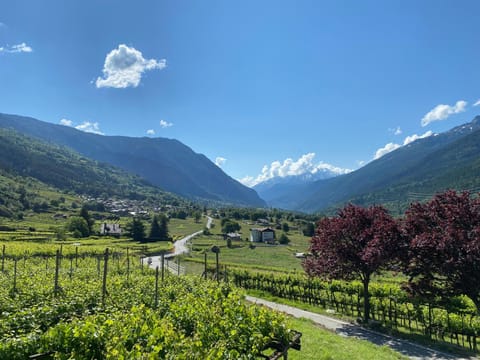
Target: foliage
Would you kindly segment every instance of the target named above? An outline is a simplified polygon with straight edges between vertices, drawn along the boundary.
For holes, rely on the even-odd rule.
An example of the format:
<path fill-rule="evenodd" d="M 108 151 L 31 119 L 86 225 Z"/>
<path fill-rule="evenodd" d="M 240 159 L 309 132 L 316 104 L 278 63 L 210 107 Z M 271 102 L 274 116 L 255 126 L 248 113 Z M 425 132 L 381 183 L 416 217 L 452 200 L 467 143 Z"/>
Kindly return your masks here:
<path fill-rule="evenodd" d="M 307 222 L 304 226 L 302 230 L 302 232 L 304 236 L 308 236 L 310 237 L 314 235 L 315 231 L 315 227 L 313 223 L 311 222 Z"/>
<path fill-rule="evenodd" d="M 372 275 L 386 266 L 396 253 L 396 248 L 399 241 L 399 230 L 396 222 L 382 206 L 373 206 L 365 209 L 351 204 L 340 210 L 338 216 L 320 220 L 316 233 L 312 240 L 310 251 L 312 255 L 305 260 L 304 267 L 308 274 L 322 276 L 328 278 L 348 279 L 359 278 L 363 284 L 366 297 L 364 313 L 364 320 L 368 322 L 369 316 L 368 287 Z"/>
<path fill-rule="evenodd" d="M 166 241 L 170 240 L 168 229 L 168 218 L 163 214 L 154 215 L 151 224 L 149 235 L 148 237 L 149 241 Z"/>
<path fill-rule="evenodd" d="M 82 217 L 86 222 L 88 227 L 89 235 L 92 234 L 93 234 L 93 226 L 95 221 L 94 220 L 91 216 L 88 210 L 85 206 L 83 206 L 80 211 L 80 217 Z"/>
<path fill-rule="evenodd" d="M 87 221 L 82 217 L 78 216 L 74 216 L 69 219 L 67 226 L 67 230 L 73 233 L 75 237 L 87 237 L 91 234 L 90 233 Z"/>
<path fill-rule="evenodd" d="M 434 197 L 431 201 L 424 204 L 416 203 L 412 204 L 406 214 L 404 226 L 405 244 L 403 257 L 406 274 L 410 277 L 409 286 L 410 291 L 433 301 L 436 297 L 447 298 L 453 295 L 466 295 L 477 305 L 477 310 L 480 314 L 480 198 L 472 198 L 468 192 L 458 193 L 454 191 L 448 191 Z"/>
<path fill-rule="evenodd" d="M 34 354 L 53 352 L 52 358 L 61 359 L 152 359 L 156 358 L 181 359 L 256 359 L 270 343 L 275 342 L 284 347 L 292 335 L 282 315 L 244 302 L 241 295 L 233 286 L 194 278 L 180 278 L 168 276 L 159 285 L 156 293 L 154 271 L 142 270 L 139 266 L 121 267 L 117 264 L 139 264 L 139 261 L 128 261 L 120 253 L 118 259 L 112 258 L 107 280 L 108 291 L 104 304 L 102 300 L 102 278 L 97 271 L 97 258 L 81 258 L 77 266 L 62 258 L 59 274 L 60 292 L 54 293 L 53 283 L 54 261 L 43 258 L 28 258 L 24 266 L 18 264 L 15 293 L 11 291 L 13 282 L 12 273 L 14 261 L 8 260 L 5 273 L 0 273 L 0 359 L 25 359 Z"/>
<path fill-rule="evenodd" d="M 289 232 L 290 228 L 288 223 L 286 222 L 285 221 L 282 225 L 282 230 L 285 232 Z"/>
<path fill-rule="evenodd" d="M 279 243 L 283 245 L 287 245 L 290 241 L 290 240 L 286 234 L 284 233 L 282 233 L 279 238 L 278 241 Z"/>
<path fill-rule="evenodd" d="M 468 299 L 464 297 L 456 297 L 447 299 L 443 306 L 435 306 L 411 298 L 407 292 L 398 284 L 372 282 L 369 287 L 369 300 L 371 304 L 371 314 L 372 318 L 387 327 L 410 335 L 417 334 L 427 339 L 435 338 L 441 341 L 449 341 L 455 344 L 474 350 L 480 333 L 480 317 L 475 315 L 475 305 Z M 265 292 L 279 298 L 295 302 L 294 306 L 299 303 L 308 304 L 310 310 L 317 311 L 321 308 L 325 309 L 354 318 L 363 316 L 365 296 L 362 283 L 358 281 L 323 280 L 317 277 L 308 277 L 301 275 L 281 275 L 277 274 L 229 270 L 229 276 L 236 285 L 248 289 Z"/>
<path fill-rule="evenodd" d="M 140 218 L 136 217 L 133 217 L 132 219 L 125 227 L 127 235 L 131 237 L 133 240 L 138 241 L 142 241 L 145 239 L 146 233 L 145 226 L 143 222 Z"/>
<path fill-rule="evenodd" d="M 240 230 L 241 228 L 240 224 L 238 222 L 231 220 L 228 219 L 225 221 L 224 222 L 222 218 L 222 233 L 232 233 Z"/>

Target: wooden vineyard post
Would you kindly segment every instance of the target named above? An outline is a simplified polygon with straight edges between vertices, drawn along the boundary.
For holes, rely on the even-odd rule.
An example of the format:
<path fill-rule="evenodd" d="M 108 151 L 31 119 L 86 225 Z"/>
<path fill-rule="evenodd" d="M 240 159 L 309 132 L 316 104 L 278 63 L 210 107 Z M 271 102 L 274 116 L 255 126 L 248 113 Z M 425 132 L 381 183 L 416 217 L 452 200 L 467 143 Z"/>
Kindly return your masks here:
<path fill-rule="evenodd" d="M 164 270 L 165 262 L 165 255 L 163 251 L 161 254 L 161 279 L 163 284 L 164 280 L 164 274 L 165 274 L 164 272 L 165 268 Z"/>
<path fill-rule="evenodd" d="M 213 246 L 211 249 L 211 251 L 215 253 L 216 257 L 216 272 L 215 276 L 218 282 L 220 281 L 219 266 L 219 256 L 220 248 L 217 246 Z"/>
<path fill-rule="evenodd" d="M 129 249 L 128 246 L 126 250 L 127 254 L 127 285 L 129 282 L 130 272 L 130 268 L 129 253 Z"/>
<path fill-rule="evenodd" d="M 207 277 L 207 253 L 205 250 L 204 255 L 204 278 L 206 281 Z"/>
<path fill-rule="evenodd" d="M 177 257 L 177 276 L 180 276 L 180 259 L 181 258 Z"/>
<path fill-rule="evenodd" d="M 75 267 L 78 268 L 78 246 L 76 247 L 75 260 Z"/>
<path fill-rule="evenodd" d="M 54 294 L 57 295 L 59 290 L 59 277 L 60 259 L 60 250 L 56 250 L 56 263 L 55 267 L 54 286 Z"/>
<path fill-rule="evenodd" d="M 99 278 L 100 274 L 100 256 L 97 256 L 97 275 Z"/>
<path fill-rule="evenodd" d="M 102 286 L 102 305 L 105 306 L 105 301 L 107 290 L 107 278 L 108 264 L 109 252 L 108 247 L 105 251 L 104 258 L 104 268 Z"/>
<path fill-rule="evenodd" d="M 4 268 L 5 254 L 5 245 L 3 245 L 2 248 L 2 258 L 1 267 L 1 271 L 4 272 Z"/>
<path fill-rule="evenodd" d="M 16 283 L 17 277 L 17 258 L 15 258 L 14 261 L 14 277 L 13 290 L 13 294 L 17 293 L 16 292 L 16 285 L 17 281 Z"/>
<path fill-rule="evenodd" d="M 158 284 L 159 272 L 159 268 L 157 265 L 155 275 L 155 309 L 158 308 Z"/>

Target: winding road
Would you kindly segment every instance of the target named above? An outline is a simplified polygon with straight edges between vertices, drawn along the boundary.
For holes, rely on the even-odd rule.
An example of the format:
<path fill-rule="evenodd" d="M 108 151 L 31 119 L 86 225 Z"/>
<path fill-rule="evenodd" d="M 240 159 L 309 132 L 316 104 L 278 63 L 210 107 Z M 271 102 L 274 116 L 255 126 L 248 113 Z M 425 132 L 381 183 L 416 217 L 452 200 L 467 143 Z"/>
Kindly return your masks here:
<path fill-rule="evenodd" d="M 189 252 L 188 246 L 188 242 L 194 237 L 200 235 L 204 230 L 200 230 L 181 239 L 176 241 L 173 245 L 174 245 L 173 251 L 164 255 L 164 258 L 167 259 L 172 258 L 185 253 Z M 151 262 L 149 267 L 154 269 L 161 266 L 161 256 L 150 256 Z M 209 230 L 211 228 L 213 221 L 212 217 L 207 216 L 207 222 L 206 226 Z"/>

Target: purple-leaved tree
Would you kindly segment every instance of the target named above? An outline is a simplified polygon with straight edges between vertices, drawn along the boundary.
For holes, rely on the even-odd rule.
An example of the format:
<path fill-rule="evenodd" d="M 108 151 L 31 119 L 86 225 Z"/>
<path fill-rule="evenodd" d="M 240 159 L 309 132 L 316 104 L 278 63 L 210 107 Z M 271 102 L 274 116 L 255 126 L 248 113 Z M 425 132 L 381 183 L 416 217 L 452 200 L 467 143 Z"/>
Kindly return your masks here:
<path fill-rule="evenodd" d="M 368 289 L 372 275 L 385 267 L 395 255 L 399 245 L 400 231 L 397 223 L 382 206 L 373 206 L 365 208 L 350 204 L 340 210 L 337 216 L 320 220 L 314 236 L 312 237 L 310 249 L 311 254 L 304 262 L 304 268 L 309 275 L 327 278 L 351 280 L 358 279 L 362 280 L 364 291 L 364 305 L 363 320 L 368 322 L 370 315 L 370 303 Z"/>
<path fill-rule="evenodd" d="M 480 198 L 472 198 L 468 192 L 458 193 L 454 191 L 448 191 L 437 195 L 430 201 L 423 204 L 415 203 L 410 206 L 406 213 L 403 228 L 406 242 L 403 253 L 405 272 L 409 277 L 408 287 L 411 292 L 431 300 L 436 297 L 445 298 L 454 295 L 462 294 L 467 296 L 476 304 L 477 313 L 480 313 Z"/>

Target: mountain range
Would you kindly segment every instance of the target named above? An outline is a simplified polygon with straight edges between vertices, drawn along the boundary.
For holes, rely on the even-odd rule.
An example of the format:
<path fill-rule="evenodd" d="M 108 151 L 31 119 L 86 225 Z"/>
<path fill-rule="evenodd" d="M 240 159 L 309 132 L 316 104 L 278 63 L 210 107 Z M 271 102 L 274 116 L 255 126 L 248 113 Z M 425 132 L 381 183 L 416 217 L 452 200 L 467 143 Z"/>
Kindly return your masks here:
<path fill-rule="evenodd" d="M 109 164 L 125 170 L 142 178 L 163 190 L 191 199 L 206 200 L 242 206 L 262 207 L 266 205 L 254 190 L 243 185 L 227 175 L 204 155 L 196 153 L 191 149 L 177 140 L 162 138 L 138 138 L 122 136 L 105 136 L 81 131 L 71 127 L 44 122 L 33 118 L 14 115 L 0 114 L 0 127 L 14 130 L 31 137 L 57 145 L 67 147 L 87 158 L 100 162 Z"/>
<path fill-rule="evenodd" d="M 290 194 L 299 192 L 309 184 L 319 180 L 323 180 L 335 177 L 339 175 L 339 173 L 326 168 L 324 169 L 315 169 L 315 172 L 308 172 L 296 175 L 280 176 L 276 176 L 256 184 L 253 188 L 259 195 L 263 199 L 266 201 L 269 206 L 276 208 L 292 209 L 295 205 L 295 199 L 291 199 L 287 202 L 284 200 L 288 198 Z"/>
<path fill-rule="evenodd" d="M 430 199 L 435 193 L 449 189 L 479 191 L 480 184 L 480 116 L 475 117 L 471 122 L 445 132 L 414 141 L 391 152 L 355 171 L 339 176 L 326 170 L 311 174 L 270 179 L 250 189 L 230 177 L 203 155 L 197 153 L 177 140 L 161 138 L 137 138 L 121 136 L 106 136 L 83 132 L 70 127 L 43 122 L 32 118 L 13 115 L 0 114 L 0 176 L 8 175 L 9 179 L 1 192 L 7 194 L 9 187 L 21 177 L 32 178 L 60 189 L 83 193 L 116 195 L 124 197 L 149 196 L 156 193 L 166 194 L 159 189 L 191 199 L 204 200 L 237 206 L 264 207 L 268 201 L 268 206 L 291 210 L 314 213 L 329 213 L 349 202 L 360 205 L 383 204 L 395 213 L 401 213 L 413 201 Z"/>
<path fill-rule="evenodd" d="M 396 150 L 391 152 L 355 171 L 347 174 L 325 180 L 321 180 L 295 186 L 281 196 L 276 198 L 278 206 L 300 211 L 311 212 L 323 212 L 337 208 L 349 201 L 360 205 L 383 204 L 398 213 L 402 212 L 412 201 L 428 199 L 438 192 L 448 189 L 479 191 L 480 182 L 480 115 L 468 123 L 454 128 L 446 132 L 417 140 Z"/>

